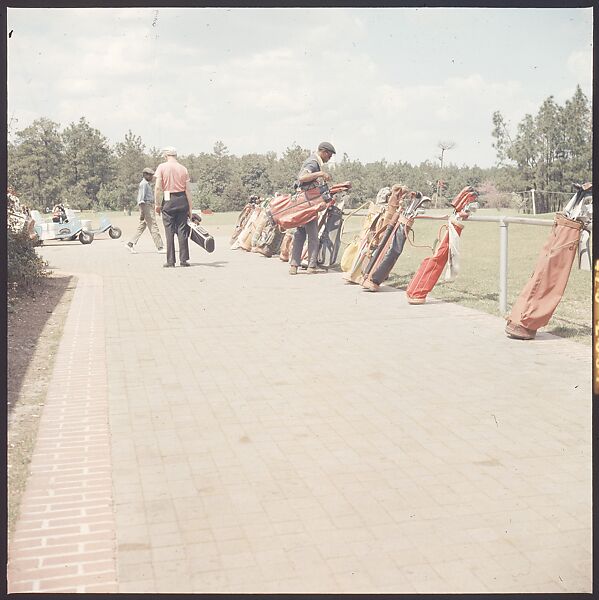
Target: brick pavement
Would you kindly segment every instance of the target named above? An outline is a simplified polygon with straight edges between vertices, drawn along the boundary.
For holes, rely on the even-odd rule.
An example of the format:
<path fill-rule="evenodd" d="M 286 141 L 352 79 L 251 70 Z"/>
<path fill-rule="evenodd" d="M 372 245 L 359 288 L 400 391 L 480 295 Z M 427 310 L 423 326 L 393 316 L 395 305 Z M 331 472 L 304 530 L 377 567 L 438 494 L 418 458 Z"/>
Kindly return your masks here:
<path fill-rule="evenodd" d="M 30 477 L 22 500 L 20 516 L 14 535 L 10 541 L 8 579 L 10 592 L 116 592 L 115 525 L 112 498 L 111 466 L 104 338 L 104 322 L 101 278 L 93 274 L 80 274 L 59 347 L 40 422 L 38 435 L 30 467 Z"/>
<path fill-rule="evenodd" d="M 66 244 L 43 248 L 54 267 L 87 275 L 95 282 L 96 302 L 86 304 L 88 326 L 96 331 L 80 345 L 98 351 L 93 362 L 104 370 L 109 436 L 101 437 L 112 459 L 97 468 L 102 472 L 111 464 L 113 531 L 102 530 L 103 553 L 112 544 L 117 575 L 109 580 L 109 558 L 101 584 L 121 593 L 282 592 L 362 593 L 591 592 L 591 354 L 587 347 L 543 333 L 532 343 L 506 339 L 502 319 L 436 300 L 413 308 L 398 289 L 371 295 L 341 282 L 340 273 L 288 277 L 285 263 L 229 249 L 223 236 L 210 256 L 193 245 L 190 269 L 161 269 L 164 257 L 153 252 L 151 239 L 142 237 L 137 256 L 126 252 L 123 242 L 98 237 L 92 245 Z M 60 582 L 68 574 L 54 571 L 14 582 L 38 590 L 48 578 L 81 591 L 92 584 Z M 29 560 L 42 561 L 44 542 L 25 545 Z M 38 446 L 48 464 L 45 446 L 47 401 Z M 69 577 L 87 576 L 74 554 Z M 45 474 L 32 472 L 30 488 Z M 71 394 L 64 405 L 79 411 Z M 111 523 L 105 511 L 101 523 Z"/>

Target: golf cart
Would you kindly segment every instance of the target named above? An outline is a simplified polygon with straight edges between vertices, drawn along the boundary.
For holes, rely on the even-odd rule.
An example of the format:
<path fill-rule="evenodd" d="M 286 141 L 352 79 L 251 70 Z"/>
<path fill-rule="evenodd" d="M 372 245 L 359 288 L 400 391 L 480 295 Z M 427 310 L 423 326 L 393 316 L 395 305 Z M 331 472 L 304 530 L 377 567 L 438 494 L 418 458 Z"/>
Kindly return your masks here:
<path fill-rule="evenodd" d="M 91 221 L 82 220 L 83 230 L 93 236 L 103 233 L 107 231 L 111 239 L 116 239 L 120 238 L 122 234 L 122 230 L 115 226 L 113 226 L 107 216 L 101 214 L 100 219 L 100 223 L 99 227 L 95 229 L 90 227 Z"/>
<path fill-rule="evenodd" d="M 70 241 L 77 239 L 84 245 L 91 244 L 94 238 L 94 233 L 83 230 L 82 221 L 71 209 L 66 208 L 64 211 L 64 218 L 61 222 L 45 221 L 39 211 L 35 210 L 31 210 L 31 216 L 35 223 L 34 230 L 41 242 L 49 240 Z"/>

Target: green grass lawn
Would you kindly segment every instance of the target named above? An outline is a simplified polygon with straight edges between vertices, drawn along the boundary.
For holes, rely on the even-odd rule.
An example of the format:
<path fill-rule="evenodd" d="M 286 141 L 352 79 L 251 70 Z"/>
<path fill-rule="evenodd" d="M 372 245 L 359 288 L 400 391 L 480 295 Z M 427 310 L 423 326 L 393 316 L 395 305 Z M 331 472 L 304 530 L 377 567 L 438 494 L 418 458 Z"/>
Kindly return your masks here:
<path fill-rule="evenodd" d="M 495 315 L 499 315 L 499 225 L 494 223 L 466 221 L 461 237 L 460 274 L 453 283 L 443 283 L 442 276 L 430 295 L 436 298 L 460 304 Z M 590 345 L 592 341 L 592 278 L 590 272 L 578 270 L 575 262 L 564 296 L 545 331 Z M 508 308 L 512 305 L 534 270 L 538 255 L 550 231 L 548 227 L 510 224 L 508 248 Z M 401 289 L 405 289 L 422 260 L 432 254 L 431 249 L 414 247 L 407 242 L 387 284 Z M 203 224 L 212 235 L 231 235 L 239 212 L 228 212 L 203 215 Z M 414 225 L 415 244 L 432 246 L 444 221 L 431 221 L 420 219 Z M 342 251 L 361 227 L 363 216 L 355 216 L 345 221 Z M 117 227 L 127 222 L 129 229 L 137 214 L 126 216 L 121 212 L 106 213 Z M 480 209 L 476 215 L 516 215 L 516 211 L 488 209 Z M 81 212 L 81 218 L 91 218 L 95 227 L 99 221 L 99 214 Z M 427 210 L 428 215 L 446 215 L 445 209 Z M 536 216 L 536 218 L 553 220 L 554 214 Z"/>

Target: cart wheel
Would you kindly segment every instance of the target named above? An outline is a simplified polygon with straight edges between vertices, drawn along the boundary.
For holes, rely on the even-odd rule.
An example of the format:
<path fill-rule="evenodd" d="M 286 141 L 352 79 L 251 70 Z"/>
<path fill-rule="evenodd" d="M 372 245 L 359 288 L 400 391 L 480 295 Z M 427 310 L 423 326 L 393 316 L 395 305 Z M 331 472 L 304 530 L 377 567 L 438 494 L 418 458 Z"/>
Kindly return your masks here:
<path fill-rule="evenodd" d="M 79 235 L 79 241 L 83 244 L 91 244 L 94 238 L 93 234 L 89 233 L 90 232 L 81 231 Z"/>
<path fill-rule="evenodd" d="M 112 226 L 109 230 L 109 236 L 113 239 L 117 239 L 121 237 L 122 233 L 121 229 L 117 227 Z"/>

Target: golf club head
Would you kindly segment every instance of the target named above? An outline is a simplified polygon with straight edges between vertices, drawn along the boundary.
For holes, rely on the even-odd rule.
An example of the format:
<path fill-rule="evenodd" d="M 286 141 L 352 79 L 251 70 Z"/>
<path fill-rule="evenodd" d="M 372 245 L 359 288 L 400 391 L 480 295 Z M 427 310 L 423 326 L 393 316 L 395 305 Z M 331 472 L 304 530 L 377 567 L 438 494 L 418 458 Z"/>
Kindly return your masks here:
<path fill-rule="evenodd" d="M 583 222 L 584 228 L 588 230 L 592 230 L 593 212 L 592 195 L 586 194 L 583 199 L 580 205 L 580 210 L 577 219 Z"/>
<path fill-rule="evenodd" d="M 404 208 L 403 213 L 407 216 L 412 213 L 415 208 L 419 194 L 421 196 L 420 192 L 410 192 L 408 201 Z"/>
<path fill-rule="evenodd" d="M 431 201 L 430 197 L 424 195 L 420 192 L 413 192 L 414 195 L 408 206 L 404 211 L 404 215 L 409 218 L 415 215 L 417 210 L 427 203 L 430 203 Z"/>
<path fill-rule="evenodd" d="M 563 211 L 566 216 L 571 219 L 577 219 L 581 217 L 583 212 L 585 212 L 585 204 L 584 199 L 592 195 L 592 184 L 588 183 L 582 184 L 573 183 L 573 186 L 576 190 L 573 196 L 565 207 Z"/>
<path fill-rule="evenodd" d="M 469 214 L 476 212 L 480 207 L 479 203 L 476 201 L 472 202 L 471 202 L 465 206 L 462 210 L 462 212 Z"/>

